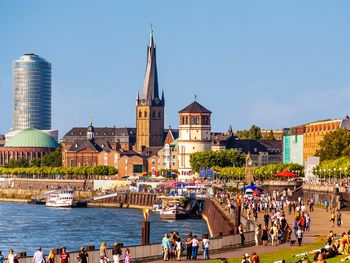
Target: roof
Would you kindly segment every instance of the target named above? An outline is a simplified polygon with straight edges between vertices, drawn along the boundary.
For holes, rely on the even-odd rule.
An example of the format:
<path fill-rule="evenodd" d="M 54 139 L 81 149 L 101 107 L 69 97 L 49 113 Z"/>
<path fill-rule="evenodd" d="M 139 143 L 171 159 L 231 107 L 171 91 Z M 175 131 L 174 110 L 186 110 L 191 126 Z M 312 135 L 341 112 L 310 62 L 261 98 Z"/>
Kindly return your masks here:
<path fill-rule="evenodd" d="M 114 136 L 136 136 L 136 128 L 127 128 L 103 127 L 105 128 L 98 127 L 94 127 L 95 135 L 95 137 Z M 87 133 L 87 127 L 74 127 L 65 134 L 64 137 L 75 136 L 82 136 L 86 137 Z"/>
<path fill-rule="evenodd" d="M 261 140 L 241 139 L 237 139 L 235 140 L 231 140 L 225 145 L 227 150 L 228 149 L 237 149 L 243 153 L 248 154 L 246 153 L 256 154 L 260 152 L 269 152 L 269 154 L 281 154 L 283 149 L 283 144 L 282 140 Z"/>
<path fill-rule="evenodd" d="M 47 148 L 57 148 L 59 145 L 54 138 L 43 132 L 43 131 L 31 128 L 29 128 L 18 133 L 5 144 L 5 147 L 26 147 Z"/>
<path fill-rule="evenodd" d="M 178 112 L 181 113 L 210 113 L 208 114 L 213 113 L 207 109 L 200 104 L 196 101 L 195 101 L 183 109 Z"/>
<path fill-rule="evenodd" d="M 68 150 L 69 151 L 77 152 L 82 150 L 87 149 L 98 152 L 104 150 L 108 151 L 113 148 L 111 146 L 107 140 L 99 139 L 94 140 L 82 139 L 77 139 L 71 144 Z"/>
<path fill-rule="evenodd" d="M 159 151 L 164 147 L 162 146 L 155 146 L 151 147 L 147 147 L 143 150 L 142 155 L 147 156 L 147 157 L 153 155 L 157 155 L 158 151 Z"/>
<path fill-rule="evenodd" d="M 0 140 L 5 140 L 5 136 L 2 134 L 0 134 Z"/>

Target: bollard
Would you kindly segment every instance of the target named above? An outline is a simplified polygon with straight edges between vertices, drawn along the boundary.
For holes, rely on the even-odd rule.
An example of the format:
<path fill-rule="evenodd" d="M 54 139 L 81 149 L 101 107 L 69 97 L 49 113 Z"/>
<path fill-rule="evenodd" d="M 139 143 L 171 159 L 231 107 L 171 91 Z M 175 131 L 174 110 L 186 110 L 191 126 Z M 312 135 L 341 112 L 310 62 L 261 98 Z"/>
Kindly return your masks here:
<path fill-rule="evenodd" d="M 142 239 L 141 241 L 142 245 L 149 245 L 150 243 L 150 222 L 148 221 L 143 221 L 142 224 Z"/>
<path fill-rule="evenodd" d="M 90 244 L 86 246 L 86 251 L 94 251 L 95 250 L 95 246 Z"/>

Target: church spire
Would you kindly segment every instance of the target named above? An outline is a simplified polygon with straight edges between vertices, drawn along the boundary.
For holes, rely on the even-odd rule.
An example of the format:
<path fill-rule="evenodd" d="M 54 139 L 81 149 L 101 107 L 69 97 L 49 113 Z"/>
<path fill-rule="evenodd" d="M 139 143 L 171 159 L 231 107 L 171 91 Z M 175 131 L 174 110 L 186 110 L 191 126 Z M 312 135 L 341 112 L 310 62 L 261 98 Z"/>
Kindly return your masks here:
<path fill-rule="evenodd" d="M 144 79 L 143 92 L 141 98 L 141 103 L 145 105 L 159 105 L 160 103 L 158 84 L 157 68 L 156 61 L 156 50 L 153 37 L 153 30 L 151 25 L 150 34 L 150 40 L 149 45 L 147 48 L 147 61 L 145 75 Z"/>

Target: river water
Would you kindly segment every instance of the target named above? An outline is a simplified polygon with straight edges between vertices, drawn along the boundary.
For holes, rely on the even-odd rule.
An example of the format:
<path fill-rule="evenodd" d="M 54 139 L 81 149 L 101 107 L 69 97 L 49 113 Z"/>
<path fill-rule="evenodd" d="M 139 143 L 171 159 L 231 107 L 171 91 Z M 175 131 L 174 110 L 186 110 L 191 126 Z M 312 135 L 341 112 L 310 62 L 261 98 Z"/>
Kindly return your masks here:
<path fill-rule="evenodd" d="M 33 255 L 36 250 L 37 246 L 42 245 L 45 255 L 51 248 L 67 247 L 68 251 L 77 251 L 80 247 L 89 244 L 95 245 L 95 248 L 99 248 L 101 242 L 106 241 L 108 247 L 112 246 L 114 242 L 121 242 L 125 245 L 139 245 L 141 242 L 141 223 L 143 220 L 142 210 L 136 209 L 110 208 L 79 208 L 67 209 L 49 208 L 45 206 L 39 205 L 8 203 L 0 203 L 0 249 L 6 257 L 11 247 L 17 252 L 24 251 L 29 255 Z M 182 239 L 186 233 L 191 232 L 199 236 L 203 233 L 208 233 L 208 229 L 204 220 L 194 219 L 189 219 L 172 221 L 168 220 L 161 220 L 158 213 L 151 213 L 149 219 L 151 223 L 151 243 L 161 242 L 161 238 L 165 232 L 178 231 Z"/>

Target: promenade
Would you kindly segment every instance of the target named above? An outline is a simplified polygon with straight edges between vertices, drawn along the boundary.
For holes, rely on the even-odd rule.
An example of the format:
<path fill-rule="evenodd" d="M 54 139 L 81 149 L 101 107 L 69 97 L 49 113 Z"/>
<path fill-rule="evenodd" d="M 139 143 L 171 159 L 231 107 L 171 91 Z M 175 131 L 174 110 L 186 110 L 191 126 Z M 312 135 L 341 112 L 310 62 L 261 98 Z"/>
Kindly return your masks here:
<path fill-rule="evenodd" d="M 344 224 L 340 227 L 336 226 L 332 228 L 329 221 L 330 217 L 330 213 L 326 213 L 324 208 L 315 207 L 315 211 L 310 213 L 311 219 L 311 227 L 310 232 L 305 232 L 302 245 L 309 244 L 313 242 L 315 237 L 322 236 L 326 235 L 331 229 L 336 233 L 347 232 L 350 228 L 350 211 L 346 211 L 342 212 L 342 217 Z M 229 251 L 224 251 L 210 254 L 210 259 L 213 260 L 225 258 L 236 258 L 240 257 L 246 253 L 251 254 L 252 252 L 256 252 L 259 255 L 263 253 L 276 252 L 280 249 L 286 247 L 290 247 L 289 243 L 287 243 L 277 246 L 272 247 L 269 242 L 268 246 L 261 246 L 263 245 L 248 247 L 243 247 L 239 248 Z M 293 214 L 286 216 L 288 224 L 292 224 L 294 219 Z M 201 254 L 196 261 L 199 262 L 203 261 L 203 257 Z M 258 222 L 262 223 L 262 215 L 264 214 L 259 214 Z M 182 257 L 182 262 L 193 262 L 185 260 L 185 257 Z M 151 262 L 165 262 L 161 260 L 156 261 Z"/>

